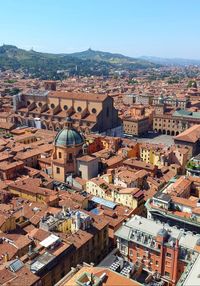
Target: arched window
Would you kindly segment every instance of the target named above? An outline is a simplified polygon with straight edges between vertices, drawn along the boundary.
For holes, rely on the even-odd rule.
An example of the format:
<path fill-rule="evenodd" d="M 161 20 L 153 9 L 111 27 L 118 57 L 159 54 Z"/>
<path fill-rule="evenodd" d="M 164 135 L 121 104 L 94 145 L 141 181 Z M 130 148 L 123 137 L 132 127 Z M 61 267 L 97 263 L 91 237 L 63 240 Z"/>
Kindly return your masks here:
<path fill-rule="evenodd" d="M 50 105 L 53 110 L 55 107 L 55 105 L 53 103 Z"/>

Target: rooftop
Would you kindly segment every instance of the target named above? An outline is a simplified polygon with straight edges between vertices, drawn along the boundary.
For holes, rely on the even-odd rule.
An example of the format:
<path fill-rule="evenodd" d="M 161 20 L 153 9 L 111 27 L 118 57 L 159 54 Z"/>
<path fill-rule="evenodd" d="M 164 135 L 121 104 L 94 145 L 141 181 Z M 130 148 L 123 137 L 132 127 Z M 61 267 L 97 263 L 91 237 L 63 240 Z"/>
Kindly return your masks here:
<path fill-rule="evenodd" d="M 86 100 L 93 101 L 102 102 L 109 96 L 104 94 L 86 93 L 71 92 L 61 91 L 51 91 L 48 95 L 49 97 L 53 97 L 60 98 L 68 99 L 73 100 L 71 99 L 82 100 Z"/>
<path fill-rule="evenodd" d="M 175 137 L 173 138 L 176 140 L 180 141 L 184 141 L 193 143 L 197 142 L 200 138 L 200 125 L 194 125 L 188 129 L 186 129 L 186 130 Z"/>
<path fill-rule="evenodd" d="M 194 235 L 189 232 L 185 232 L 181 230 L 171 227 L 167 224 L 163 225 L 162 223 L 157 221 L 158 222 L 136 215 L 135 216 L 130 219 L 130 220 L 126 222 L 126 224 L 116 231 L 115 235 L 118 237 L 125 238 L 123 239 L 131 240 L 132 234 L 134 231 L 144 233 L 154 237 L 154 238 L 157 236 L 161 229 L 163 229 L 167 231 L 171 238 L 178 239 L 179 241 L 179 245 L 188 249 L 194 249 L 197 244 L 198 240 L 200 237 L 199 235 Z"/>

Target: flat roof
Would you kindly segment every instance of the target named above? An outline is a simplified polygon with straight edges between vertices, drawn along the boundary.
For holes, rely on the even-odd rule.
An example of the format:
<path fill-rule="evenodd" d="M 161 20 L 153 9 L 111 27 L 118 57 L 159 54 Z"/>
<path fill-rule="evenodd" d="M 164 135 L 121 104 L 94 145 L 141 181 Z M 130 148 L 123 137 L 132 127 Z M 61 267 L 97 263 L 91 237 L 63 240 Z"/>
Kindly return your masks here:
<path fill-rule="evenodd" d="M 40 242 L 40 245 L 44 246 L 46 248 L 50 246 L 59 240 L 59 237 L 53 234 L 51 234 L 51 235 L 47 237 L 47 238 Z"/>

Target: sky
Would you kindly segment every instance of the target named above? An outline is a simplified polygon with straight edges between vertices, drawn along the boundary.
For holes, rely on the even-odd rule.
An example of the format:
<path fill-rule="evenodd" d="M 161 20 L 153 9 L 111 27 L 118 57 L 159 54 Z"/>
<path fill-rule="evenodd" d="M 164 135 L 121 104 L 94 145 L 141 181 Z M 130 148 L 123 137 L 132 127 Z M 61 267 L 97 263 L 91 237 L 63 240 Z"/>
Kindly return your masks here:
<path fill-rule="evenodd" d="M 11 44 L 28 50 L 32 48 L 37 51 L 57 53 L 71 53 L 88 49 L 99 50 L 120 53 L 133 57 L 146 56 L 152 56 L 174 58 L 181 58 L 200 59 L 200 0 L 0 0 L 0 45 L 5 44 Z"/>

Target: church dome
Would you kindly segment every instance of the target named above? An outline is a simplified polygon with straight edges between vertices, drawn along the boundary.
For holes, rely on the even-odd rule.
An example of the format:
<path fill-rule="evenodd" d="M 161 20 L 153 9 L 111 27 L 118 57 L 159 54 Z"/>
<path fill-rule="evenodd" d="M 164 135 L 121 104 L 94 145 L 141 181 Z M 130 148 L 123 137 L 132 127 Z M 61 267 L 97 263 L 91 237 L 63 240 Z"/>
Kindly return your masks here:
<path fill-rule="evenodd" d="M 78 145 L 84 144 L 85 141 L 83 136 L 75 129 L 73 128 L 71 124 L 68 123 L 72 122 L 68 119 L 67 120 L 67 126 L 58 133 L 55 138 L 54 143 L 55 146 L 68 147 L 72 147 Z"/>

